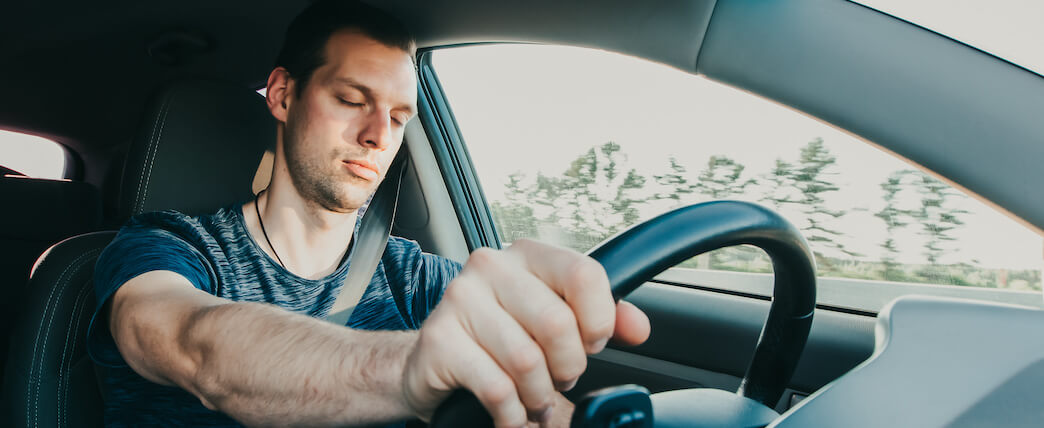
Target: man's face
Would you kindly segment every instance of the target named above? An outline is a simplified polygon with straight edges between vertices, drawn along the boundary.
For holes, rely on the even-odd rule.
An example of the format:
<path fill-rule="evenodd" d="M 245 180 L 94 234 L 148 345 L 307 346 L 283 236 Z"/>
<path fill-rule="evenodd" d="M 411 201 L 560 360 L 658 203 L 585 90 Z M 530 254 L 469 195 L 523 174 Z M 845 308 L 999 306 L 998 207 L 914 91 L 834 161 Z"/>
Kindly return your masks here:
<path fill-rule="evenodd" d="M 405 124 L 416 114 L 416 81 L 412 60 L 406 51 L 385 45 L 357 32 L 341 30 L 328 39 L 325 50 L 326 63 L 317 68 L 298 98 L 296 88 L 290 91 L 284 139 L 284 146 L 289 174 L 299 193 L 307 200 L 314 202 L 329 211 L 350 212 L 361 207 L 383 179 L 402 142 Z"/>

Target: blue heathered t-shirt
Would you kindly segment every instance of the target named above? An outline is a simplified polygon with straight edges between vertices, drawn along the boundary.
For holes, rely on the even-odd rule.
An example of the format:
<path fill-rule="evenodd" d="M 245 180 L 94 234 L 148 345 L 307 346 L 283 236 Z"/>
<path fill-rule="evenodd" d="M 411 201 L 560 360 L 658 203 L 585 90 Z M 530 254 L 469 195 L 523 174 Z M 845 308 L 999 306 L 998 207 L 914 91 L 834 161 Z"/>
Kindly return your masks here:
<path fill-rule="evenodd" d="M 235 204 L 210 215 L 194 217 L 171 211 L 149 213 L 133 216 L 99 257 L 95 270 L 94 283 L 98 303 L 88 331 L 88 352 L 98 365 L 107 426 L 175 425 L 182 426 L 240 426 L 224 414 L 206 409 L 196 397 L 179 388 L 159 385 L 146 380 L 131 370 L 120 355 L 110 333 L 107 320 L 99 314 L 110 296 L 125 282 L 147 271 L 166 270 L 181 274 L 200 290 L 233 301 L 270 303 L 289 311 L 320 318 L 327 316 L 342 287 L 350 266 L 350 253 L 336 270 L 325 278 L 309 280 L 289 272 L 265 254 L 246 229 L 240 205 Z M 422 252 L 416 242 L 392 236 L 375 273 L 347 323 L 350 328 L 370 330 L 398 330 L 417 329 L 435 306 L 449 281 L 459 273 L 461 265 L 453 261 Z"/>

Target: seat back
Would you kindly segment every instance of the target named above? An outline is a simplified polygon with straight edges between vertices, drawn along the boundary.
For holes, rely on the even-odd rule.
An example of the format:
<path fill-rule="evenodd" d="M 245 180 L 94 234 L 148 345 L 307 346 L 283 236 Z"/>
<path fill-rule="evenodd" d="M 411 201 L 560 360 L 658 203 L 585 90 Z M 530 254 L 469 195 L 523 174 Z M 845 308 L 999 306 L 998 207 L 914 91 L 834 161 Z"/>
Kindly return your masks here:
<path fill-rule="evenodd" d="M 60 242 L 42 255 L 34 271 L 23 299 L 18 303 L 23 309 L 16 314 L 10 339 L 10 356 L 4 378 L 3 408 L 4 420 L 0 425 L 12 427 L 63 426 L 100 426 L 102 407 L 92 363 L 86 354 L 85 341 L 88 322 L 95 303 L 92 279 L 94 263 L 103 248 L 116 234 L 109 231 L 80 235 Z"/>
<path fill-rule="evenodd" d="M 126 217 L 148 211 L 173 209 L 192 214 L 215 211 L 222 206 L 251 197 L 252 180 L 266 149 L 273 148 L 275 139 L 274 123 L 260 95 L 249 88 L 222 83 L 193 81 L 174 84 L 163 90 L 150 101 L 138 135 L 132 142 L 128 153 L 120 195 L 121 216 Z M 28 296 L 18 303 L 23 309 L 13 324 L 7 365 L 2 392 L 0 426 L 11 427 L 101 426 L 102 422 L 102 399 L 93 364 L 85 353 L 86 330 L 91 316 L 98 304 L 93 293 L 93 268 L 98 256 L 116 234 L 111 231 L 77 236 L 63 241 L 50 248 L 38 262 L 31 276 Z"/>
<path fill-rule="evenodd" d="M 5 298 L 0 300 L 0 360 L 0 377 L 6 364 L 8 340 L 11 324 L 19 311 L 26 291 L 30 271 L 34 263 L 47 248 L 64 239 L 83 233 L 99 230 L 101 223 L 101 210 L 100 197 L 95 187 L 83 182 L 15 177 L 0 177 L 0 201 L 4 202 L 0 210 L 0 292 Z"/>

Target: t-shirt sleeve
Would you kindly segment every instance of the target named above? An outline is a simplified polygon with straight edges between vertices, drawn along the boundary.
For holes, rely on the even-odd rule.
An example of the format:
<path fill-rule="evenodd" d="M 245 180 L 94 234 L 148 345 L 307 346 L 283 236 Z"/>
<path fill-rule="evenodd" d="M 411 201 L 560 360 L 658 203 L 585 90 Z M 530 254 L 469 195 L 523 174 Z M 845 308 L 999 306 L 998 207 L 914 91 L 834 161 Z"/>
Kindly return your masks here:
<path fill-rule="evenodd" d="M 87 347 L 88 353 L 97 364 L 110 367 L 123 367 L 127 364 L 120 355 L 110 332 L 107 314 L 103 310 L 116 290 L 131 279 L 150 271 L 171 271 L 182 275 L 198 289 L 213 294 L 213 277 L 201 252 L 176 234 L 170 231 L 136 222 L 132 219 L 98 257 L 94 274 L 94 287 L 98 302 L 89 324 Z"/>

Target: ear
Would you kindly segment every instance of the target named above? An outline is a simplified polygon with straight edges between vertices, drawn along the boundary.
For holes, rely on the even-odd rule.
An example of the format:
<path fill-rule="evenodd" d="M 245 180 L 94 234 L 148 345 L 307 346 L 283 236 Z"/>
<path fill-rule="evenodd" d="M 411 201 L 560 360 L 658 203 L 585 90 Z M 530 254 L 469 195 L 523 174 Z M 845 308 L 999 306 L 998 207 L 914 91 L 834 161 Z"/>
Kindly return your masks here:
<path fill-rule="evenodd" d="M 272 115 L 280 122 L 285 123 L 287 119 L 289 106 L 293 98 L 293 82 L 288 71 L 282 67 L 276 67 L 270 74 L 267 82 L 266 97 L 266 103 Z"/>

